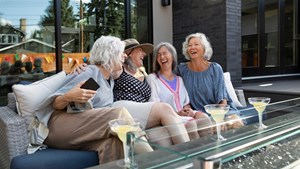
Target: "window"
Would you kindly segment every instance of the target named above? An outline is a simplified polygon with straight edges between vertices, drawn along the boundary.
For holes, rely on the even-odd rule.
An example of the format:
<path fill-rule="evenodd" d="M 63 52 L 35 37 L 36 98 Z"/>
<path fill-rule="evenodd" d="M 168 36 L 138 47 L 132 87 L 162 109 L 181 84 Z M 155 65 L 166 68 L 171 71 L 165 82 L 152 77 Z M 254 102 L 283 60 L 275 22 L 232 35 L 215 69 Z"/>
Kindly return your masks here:
<path fill-rule="evenodd" d="M 243 77 L 268 75 L 271 76 L 277 75 L 284 76 L 284 74 L 289 74 L 300 73 L 299 65 L 298 42 L 297 36 L 298 30 L 298 19 L 299 15 L 298 11 L 299 3 L 295 0 L 250 0 L 252 1 L 242 0 L 242 42 L 242 71 Z"/>

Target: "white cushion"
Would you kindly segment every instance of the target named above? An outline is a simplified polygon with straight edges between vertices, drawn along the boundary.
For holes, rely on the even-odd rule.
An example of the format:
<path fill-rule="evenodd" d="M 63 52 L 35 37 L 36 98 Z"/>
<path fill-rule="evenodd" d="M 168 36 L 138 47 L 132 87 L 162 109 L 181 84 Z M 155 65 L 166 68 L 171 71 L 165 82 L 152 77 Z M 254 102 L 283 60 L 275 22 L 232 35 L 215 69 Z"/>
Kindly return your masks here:
<path fill-rule="evenodd" d="M 230 97 L 233 102 L 233 104 L 237 107 L 243 107 L 243 106 L 239 101 L 237 97 L 236 93 L 232 84 L 230 74 L 229 72 L 225 72 L 224 75 L 224 79 L 226 88 L 228 93 Z"/>
<path fill-rule="evenodd" d="M 64 82 L 66 75 L 65 71 L 63 71 L 59 73 L 51 76 L 47 78 L 40 80 L 28 85 L 19 84 L 13 85 L 13 87 L 12 88 L 16 98 L 17 108 L 19 115 L 23 116 L 26 120 L 27 124 L 29 124 L 35 116 L 36 115 L 38 111 L 42 111 L 44 110 L 39 110 L 39 108 L 46 98 L 55 92 Z"/>

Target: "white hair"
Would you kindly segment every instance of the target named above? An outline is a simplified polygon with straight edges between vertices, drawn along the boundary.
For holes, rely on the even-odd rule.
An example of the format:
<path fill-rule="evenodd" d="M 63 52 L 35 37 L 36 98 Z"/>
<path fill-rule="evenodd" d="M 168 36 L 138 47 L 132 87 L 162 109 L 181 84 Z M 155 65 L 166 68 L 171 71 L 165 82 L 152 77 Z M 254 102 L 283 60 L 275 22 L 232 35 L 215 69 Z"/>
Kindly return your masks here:
<path fill-rule="evenodd" d="M 185 42 L 183 42 L 182 47 L 182 52 L 186 59 L 189 60 L 190 60 L 190 57 L 187 50 L 188 50 L 188 44 L 190 40 L 190 39 L 194 38 L 198 38 L 200 41 L 203 47 L 204 51 L 203 59 L 204 58 L 206 60 L 210 60 L 212 56 L 213 52 L 211 45 L 208 39 L 205 34 L 201 33 L 193 33 L 195 34 L 191 34 L 186 37 Z"/>
<path fill-rule="evenodd" d="M 125 46 L 125 43 L 120 40 L 121 39 L 113 36 L 102 36 L 96 40 L 94 44 L 90 53 L 90 64 L 98 65 L 102 65 L 105 69 L 111 72 L 112 72 L 115 65 L 123 64 L 122 63 L 122 59 L 121 55 L 123 54 Z"/>

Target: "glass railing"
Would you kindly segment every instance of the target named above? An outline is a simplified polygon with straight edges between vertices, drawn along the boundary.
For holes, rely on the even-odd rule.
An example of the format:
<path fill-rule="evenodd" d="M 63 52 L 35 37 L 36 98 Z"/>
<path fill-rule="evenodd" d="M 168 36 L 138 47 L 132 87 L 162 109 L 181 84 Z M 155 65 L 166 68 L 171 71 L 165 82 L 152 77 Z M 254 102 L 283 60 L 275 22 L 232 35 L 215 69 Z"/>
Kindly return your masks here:
<path fill-rule="evenodd" d="M 254 108 L 250 106 L 239 111 L 243 114 L 242 118 L 249 123 L 239 128 L 222 131 L 222 136 L 227 140 L 218 142 L 216 134 L 204 136 L 187 142 L 174 145 L 168 145 L 178 133 L 166 133 L 162 130 L 173 126 L 168 126 L 146 130 L 148 137 L 149 143 L 155 151 L 131 156 L 131 158 L 138 164 L 138 168 L 202 168 L 206 169 L 215 168 L 281 168 L 299 164 L 300 154 L 300 98 L 294 99 L 268 104 L 263 114 L 263 123 L 268 127 L 263 129 L 258 129 L 258 114 Z M 113 168 L 118 167 L 115 162 L 98 165 L 94 168 Z M 197 129 L 198 134 L 202 130 L 207 130 L 207 127 L 201 127 Z M 137 138 L 133 140 L 135 144 L 143 140 Z M 214 128 L 214 124 L 208 127 Z"/>

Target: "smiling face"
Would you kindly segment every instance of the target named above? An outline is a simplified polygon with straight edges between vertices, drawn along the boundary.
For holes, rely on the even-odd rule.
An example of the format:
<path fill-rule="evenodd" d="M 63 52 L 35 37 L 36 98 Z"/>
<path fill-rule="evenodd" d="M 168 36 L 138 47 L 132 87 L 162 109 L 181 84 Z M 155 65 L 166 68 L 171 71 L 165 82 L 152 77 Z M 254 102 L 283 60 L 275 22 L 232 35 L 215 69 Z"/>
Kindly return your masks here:
<path fill-rule="evenodd" d="M 199 57 L 203 58 L 204 52 L 205 52 L 203 47 L 202 43 L 201 43 L 199 38 L 193 37 L 195 38 L 191 38 L 188 43 L 188 47 L 187 52 L 189 55 L 191 59 L 199 58 Z"/>
<path fill-rule="evenodd" d="M 136 48 L 132 50 L 129 57 L 131 57 L 132 63 L 135 64 L 136 67 L 140 67 L 143 66 L 143 60 L 146 55 L 146 54 L 143 50 L 143 49 L 139 47 L 140 48 Z"/>
<path fill-rule="evenodd" d="M 161 70 L 172 70 L 173 57 L 172 56 L 171 52 L 164 46 L 163 46 L 158 50 L 157 57 L 157 62 L 160 66 Z"/>

